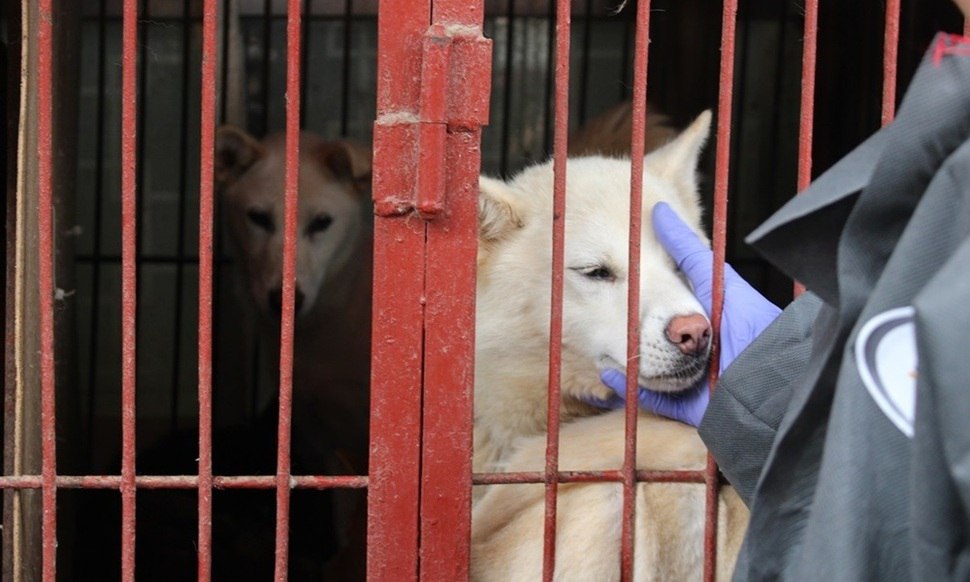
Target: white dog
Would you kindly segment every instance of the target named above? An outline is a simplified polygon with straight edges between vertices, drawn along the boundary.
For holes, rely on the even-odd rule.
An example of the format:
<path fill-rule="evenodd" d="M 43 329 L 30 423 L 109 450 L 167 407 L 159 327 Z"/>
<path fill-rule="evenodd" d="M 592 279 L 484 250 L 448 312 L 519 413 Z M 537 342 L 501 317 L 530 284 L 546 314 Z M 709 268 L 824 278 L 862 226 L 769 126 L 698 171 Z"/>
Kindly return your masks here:
<path fill-rule="evenodd" d="M 539 471 L 544 465 L 551 275 L 552 164 L 548 163 L 527 169 L 508 183 L 485 178 L 481 182 L 475 402 L 475 471 Z M 630 160 L 590 157 L 567 162 L 563 300 L 561 469 L 616 469 L 622 465 L 623 413 L 598 414 L 581 400 L 584 396 L 607 397 L 597 372 L 605 366 L 626 370 Z M 643 197 L 644 224 L 641 235 L 638 382 L 656 390 L 676 392 L 696 384 L 706 372 L 710 346 L 710 327 L 702 307 L 653 234 L 648 216 L 656 201 L 667 201 L 702 237 L 696 175 L 697 159 L 709 132 L 710 114 L 705 112 L 679 137 L 644 158 Z M 541 576 L 543 485 L 490 486 L 474 505 L 472 557 L 474 580 L 533 580 Z M 703 485 L 643 484 L 638 485 L 636 563 L 637 579 L 696 580 L 702 567 Z M 557 580 L 618 580 L 622 494 L 620 484 L 570 484 L 560 487 Z M 639 416 L 638 468 L 645 469 L 698 469 L 704 467 L 705 449 L 693 428 L 644 413 Z M 723 491 L 720 571 L 730 572 L 746 523 L 746 510 L 732 489 Z"/>

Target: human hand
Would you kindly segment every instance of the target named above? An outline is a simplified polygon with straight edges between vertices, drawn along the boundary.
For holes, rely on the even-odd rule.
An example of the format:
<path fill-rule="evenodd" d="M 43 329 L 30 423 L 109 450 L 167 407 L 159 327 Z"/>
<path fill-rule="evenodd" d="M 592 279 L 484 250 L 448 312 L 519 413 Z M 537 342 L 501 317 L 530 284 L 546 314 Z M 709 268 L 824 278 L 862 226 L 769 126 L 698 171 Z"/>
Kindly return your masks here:
<path fill-rule="evenodd" d="M 777 317 L 781 310 L 765 298 L 745 281 L 728 263 L 724 265 L 724 295 L 719 342 L 719 371 L 726 369 L 741 352 Z M 652 214 L 653 227 L 658 240 L 691 283 L 695 295 L 710 316 L 713 290 L 713 253 L 681 219 L 667 203 L 661 202 L 654 206 Z M 639 386 L 638 403 L 641 408 L 696 426 L 700 423 L 709 401 L 709 383 L 707 378 L 686 392 L 676 393 L 650 391 L 648 387 Z M 591 404 L 605 408 L 622 407 L 626 392 L 626 377 L 621 371 L 609 369 L 601 372 L 601 381 L 616 393 L 616 397 L 605 400 L 586 399 Z"/>
<path fill-rule="evenodd" d="M 703 417 L 710 399 L 709 382 L 705 379 L 686 391 L 676 393 L 657 392 L 639 385 L 637 401 L 641 409 L 697 427 Z M 600 372 L 601 381 L 615 393 L 605 400 L 587 396 L 584 401 L 594 406 L 609 409 L 623 408 L 625 404 L 626 378 L 624 372 L 609 368 Z"/>

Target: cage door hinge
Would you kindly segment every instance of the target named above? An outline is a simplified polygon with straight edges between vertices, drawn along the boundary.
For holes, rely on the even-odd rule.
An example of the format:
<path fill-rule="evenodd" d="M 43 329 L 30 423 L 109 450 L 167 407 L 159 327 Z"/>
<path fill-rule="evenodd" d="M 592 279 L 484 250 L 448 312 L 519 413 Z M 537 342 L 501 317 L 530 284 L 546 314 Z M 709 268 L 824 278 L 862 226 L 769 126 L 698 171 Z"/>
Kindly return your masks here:
<path fill-rule="evenodd" d="M 403 197 L 392 193 L 375 200 L 375 212 L 380 216 L 392 216 L 416 212 L 424 219 L 431 219 L 445 212 L 447 133 L 477 130 L 488 122 L 491 73 L 491 40 L 484 38 L 479 27 L 432 24 L 423 36 L 418 115 L 392 123 L 398 131 L 407 125 L 408 141 L 415 154 L 411 159 L 415 162 L 411 192 Z M 398 132 L 378 121 L 374 131 L 384 133 L 394 144 L 403 145 L 402 135 L 392 136 L 386 134 Z"/>

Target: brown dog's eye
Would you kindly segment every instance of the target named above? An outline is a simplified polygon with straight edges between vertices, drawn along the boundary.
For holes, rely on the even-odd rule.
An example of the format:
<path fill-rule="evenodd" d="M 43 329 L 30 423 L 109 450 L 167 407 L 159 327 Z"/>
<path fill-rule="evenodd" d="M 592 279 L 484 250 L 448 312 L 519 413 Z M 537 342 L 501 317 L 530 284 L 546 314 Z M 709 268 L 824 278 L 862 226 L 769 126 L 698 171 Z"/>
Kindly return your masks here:
<path fill-rule="evenodd" d="M 324 231 L 332 224 L 333 220 L 329 214 L 322 214 L 315 217 L 307 227 L 306 230 L 307 235 L 312 235 Z"/>
<path fill-rule="evenodd" d="M 256 226 L 270 233 L 272 233 L 275 229 L 272 218 L 269 212 L 253 209 L 252 209 L 247 212 L 247 216 L 250 222 Z"/>

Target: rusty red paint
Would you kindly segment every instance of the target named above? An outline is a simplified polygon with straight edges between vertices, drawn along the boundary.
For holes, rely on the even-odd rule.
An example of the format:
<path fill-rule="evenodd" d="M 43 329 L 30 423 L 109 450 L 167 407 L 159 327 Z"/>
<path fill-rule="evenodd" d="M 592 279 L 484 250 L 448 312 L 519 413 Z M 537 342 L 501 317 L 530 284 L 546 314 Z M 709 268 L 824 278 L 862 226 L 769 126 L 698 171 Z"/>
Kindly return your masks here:
<path fill-rule="evenodd" d="M 375 220 L 371 393 L 371 444 L 369 464 L 367 570 L 369 580 L 414 580 L 418 575 L 418 547 L 421 456 L 423 315 L 425 227 L 422 220 L 379 218 Z M 393 216 L 396 210 L 407 212 L 416 171 L 414 123 L 419 112 L 421 59 L 420 47 L 430 22 L 431 1 L 386 0 L 379 3 L 378 40 L 377 117 L 374 128 L 373 196 L 378 217 Z"/>
<path fill-rule="evenodd" d="M 38 6 L 37 42 L 38 52 L 38 97 L 37 106 L 38 164 L 38 201 L 39 297 L 41 412 L 42 468 L 42 578 L 45 582 L 54 582 L 56 575 L 57 522 L 55 384 L 54 353 L 54 292 L 53 271 L 54 249 L 53 182 L 53 18 L 52 0 L 41 0 Z"/>
<path fill-rule="evenodd" d="M 704 483 L 707 479 L 705 470 L 692 471 L 688 470 L 667 471 L 637 470 L 635 476 L 637 482 Z M 536 483 L 545 483 L 545 472 L 535 472 L 515 472 L 474 474 L 472 483 L 476 485 Z M 557 480 L 561 483 L 597 482 L 623 482 L 626 477 L 622 470 L 589 470 L 587 471 L 562 471 L 558 473 Z"/>
<path fill-rule="evenodd" d="M 276 495 L 277 508 L 276 514 L 275 579 L 280 582 L 287 580 L 288 564 L 288 536 L 291 481 L 290 469 L 293 353 L 294 334 L 298 195 L 299 171 L 301 44 L 301 0 L 289 0 L 287 6 L 287 53 L 286 76 L 285 181 L 283 261 L 282 278 L 282 309 L 280 339 L 279 413 L 277 444 Z"/>
<path fill-rule="evenodd" d="M 212 320 L 214 233 L 214 169 L 216 85 L 218 6 L 216 0 L 205 0 L 203 8 L 202 45 L 202 68 L 200 126 L 200 195 L 199 242 L 198 338 L 199 457 L 198 470 L 198 581 L 205 582 L 211 579 L 212 502 L 213 477 L 212 460 Z"/>
<path fill-rule="evenodd" d="M 121 579 L 130 582 L 135 578 L 135 471 L 136 370 L 137 264 L 137 145 L 138 5 L 137 0 L 125 0 L 123 11 L 122 53 L 122 134 L 121 138 L 122 254 L 122 423 L 121 496 L 122 501 L 121 548 Z"/>
<path fill-rule="evenodd" d="M 474 379 L 475 280 L 477 263 L 477 219 L 480 161 L 481 121 L 468 119 L 460 105 L 463 96 L 469 96 L 471 102 L 487 100 L 490 92 L 489 68 L 481 68 L 480 52 L 461 50 L 465 47 L 491 48 L 481 35 L 483 1 L 439 0 L 433 5 L 433 23 L 425 39 L 425 59 L 435 58 L 431 68 L 441 67 L 440 58 L 444 56 L 444 74 L 441 95 L 429 95 L 427 86 L 421 88 L 421 131 L 443 136 L 441 155 L 421 148 L 419 173 L 437 177 L 424 183 L 432 189 L 418 193 L 418 213 L 428 216 L 422 194 L 437 205 L 435 218 L 426 225 L 426 286 L 423 420 L 420 541 L 420 580 L 459 580 L 468 578 L 470 557 L 472 416 Z M 429 43 L 448 50 L 430 51 Z M 457 87 L 462 87 L 462 96 L 454 94 Z"/>
<path fill-rule="evenodd" d="M 898 57 L 899 29 L 900 25 L 900 0 L 887 0 L 885 14 L 885 28 L 883 52 L 884 56 L 883 65 L 883 88 L 881 121 L 883 126 L 888 125 L 893 120 L 895 112 Z"/>
<path fill-rule="evenodd" d="M 640 270 L 642 219 L 643 167 L 646 110 L 649 57 L 650 17 L 650 0 L 642 0 L 637 5 L 634 53 L 634 85 L 632 107 L 629 242 L 629 274 L 628 297 L 626 393 L 624 458 L 623 471 L 623 518 L 621 528 L 620 573 L 621 580 L 628 581 L 633 579 L 635 546 L 635 525 L 637 470 L 636 463 L 638 382 L 640 323 Z"/>
<path fill-rule="evenodd" d="M 296 489 L 366 488 L 369 480 L 366 476 L 304 476 L 292 476 L 292 487 Z M 120 489 L 122 482 L 121 475 L 96 475 L 72 476 L 58 475 L 54 481 L 57 488 L 72 489 Z M 195 489 L 199 487 L 200 477 L 193 475 L 172 475 L 168 476 L 138 475 L 134 481 L 138 489 Z M 238 489 L 271 489 L 275 487 L 276 477 L 272 475 L 258 476 L 212 476 L 212 487 L 219 490 Z M 42 489 L 45 485 L 43 475 L 0 476 L 0 489 Z"/>
<path fill-rule="evenodd" d="M 798 150 L 797 191 L 803 191 L 811 183 L 815 88 L 818 26 L 818 0 L 806 0 L 803 39 L 802 77 L 801 84 L 799 137 Z M 805 286 L 796 280 L 793 287 L 793 294 L 796 298 L 805 291 Z"/>
<path fill-rule="evenodd" d="M 737 0 L 724 0 L 722 16 L 721 51 L 716 148 L 712 242 L 713 256 L 712 307 L 711 320 L 713 337 L 718 338 L 720 334 L 724 287 L 724 267 L 726 243 L 727 210 L 729 179 L 736 28 L 737 14 Z M 719 480 L 716 464 L 709 455 L 706 473 L 707 501 L 704 543 L 704 580 L 713 581 L 716 573 L 717 507 Z M 716 388 L 719 369 L 719 342 L 715 342 L 712 349 L 710 369 L 710 387 L 712 391 Z"/>
<path fill-rule="evenodd" d="M 415 198 L 415 208 L 422 217 L 428 218 L 436 216 L 445 210 L 445 168 L 443 163 L 445 155 L 448 74 L 452 43 L 442 26 L 433 24 L 423 38 L 420 102 L 419 113 L 418 163 Z"/>
<path fill-rule="evenodd" d="M 817 38 L 818 0 L 806 0 L 803 40 L 802 70 L 800 104 L 800 111 L 797 190 L 801 191 L 807 188 L 811 181 L 815 86 L 817 46 Z"/>
<path fill-rule="evenodd" d="M 571 3 L 567 0 L 557 0 L 556 9 L 554 128 L 554 152 L 553 157 L 554 179 L 554 192 L 553 199 L 550 322 L 546 457 L 545 462 L 545 505 L 543 559 L 543 581 L 553 581 L 555 569 L 558 476 L 560 402 L 564 251 L 566 206 L 565 201 L 568 137 L 569 78 L 569 53 L 570 47 Z"/>

